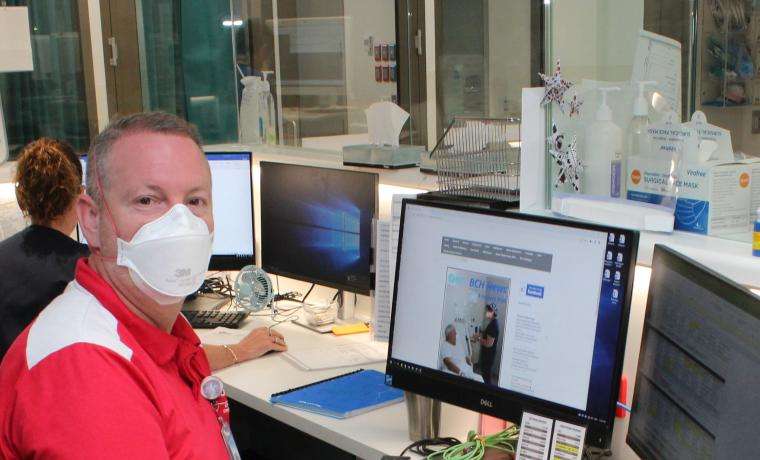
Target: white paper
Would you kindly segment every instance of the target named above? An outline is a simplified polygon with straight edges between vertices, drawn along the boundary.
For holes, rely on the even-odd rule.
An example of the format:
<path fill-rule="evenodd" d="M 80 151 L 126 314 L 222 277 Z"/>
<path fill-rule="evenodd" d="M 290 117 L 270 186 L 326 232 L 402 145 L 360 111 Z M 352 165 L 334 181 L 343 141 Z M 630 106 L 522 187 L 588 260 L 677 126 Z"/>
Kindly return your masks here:
<path fill-rule="evenodd" d="M 399 146 L 399 137 L 403 127 L 409 117 L 409 113 L 404 110 L 397 105 L 391 102 L 384 101 L 372 104 L 365 112 L 367 118 L 367 122 L 369 137 L 369 142 L 374 145 L 387 145 L 397 147 Z"/>
<path fill-rule="evenodd" d="M 318 370 L 361 365 L 386 361 L 387 357 L 387 343 L 363 343 L 349 342 L 329 347 L 321 347 L 312 349 L 294 350 L 289 350 L 282 355 L 304 370 Z"/>
<path fill-rule="evenodd" d="M 245 329 L 234 329 L 222 327 L 218 327 L 213 329 L 204 329 L 196 330 L 196 332 L 203 344 L 214 345 L 231 345 L 236 344 L 252 331 Z"/>
<path fill-rule="evenodd" d="M 540 102 L 544 93 L 544 88 L 523 88 L 522 95 L 522 122 L 520 131 L 521 137 L 520 185 L 520 211 L 535 210 L 544 210 L 547 204 L 546 193 L 546 118 L 545 109 L 541 107 Z"/>
<path fill-rule="evenodd" d="M 684 123 L 684 125 L 695 129 L 698 135 L 700 142 L 700 161 L 702 162 L 710 160 L 733 161 L 734 157 L 730 131 L 718 126 L 712 125 L 707 122 L 706 115 L 701 111 L 695 111 L 690 122 Z M 710 141 L 714 142 L 715 146 L 710 155 L 704 158 L 701 152 L 705 149 L 702 144 L 703 143 L 710 145 Z"/>
<path fill-rule="evenodd" d="M 657 81 L 656 90 L 668 103 L 670 109 L 676 112 L 680 121 L 682 107 L 681 100 L 682 96 L 681 91 L 682 76 L 681 71 L 681 43 L 672 39 L 650 32 L 641 30 L 639 34 L 631 81 Z M 658 108 L 657 100 L 654 107 Z"/>
<path fill-rule="evenodd" d="M 525 412 L 523 413 L 515 460 L 545 460 L 549 452 L 553 421 L 552 419 Z"/>
<path fill-rule="evenodd" d="M 389 341 L 390 323 L 390 318 L 392 298 L 392 275 L 390 269 L 390 257 L 391 223 L 387 221 L 378 221 L 376 235 L 377 235 L 375 268 L 376 266 L 375 283 L 372 316 L 372 331 L 373 341 Z"/>
<path fill-rule="evenodd" d="M 33 63 L 28 11 L 28 7 L 0 7 L 0 72 L 33 71 Z"/>
<path fill-rule="evenodd" d="M 554 433 L 552 439 L 552 446 L 550 460 L 582 460 L 583 449 L 586 431 L 585 427 L 575 425 L 567 423 L 558 420 L 555 424 Z"/>

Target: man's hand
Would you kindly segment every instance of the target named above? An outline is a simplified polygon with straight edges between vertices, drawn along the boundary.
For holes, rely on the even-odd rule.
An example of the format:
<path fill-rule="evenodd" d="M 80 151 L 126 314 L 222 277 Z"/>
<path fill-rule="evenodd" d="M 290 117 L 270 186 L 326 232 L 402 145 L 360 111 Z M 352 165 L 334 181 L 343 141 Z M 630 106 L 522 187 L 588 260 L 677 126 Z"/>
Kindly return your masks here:
<path fill-rule="evenodd" d="M 253 330 L 237 344 L 231 346 L 240 362 L 246 361 L 257 358 L 271 351 L 286 351 L 287 347 L 283 335 L 266 327 L 261 327 Z"/>

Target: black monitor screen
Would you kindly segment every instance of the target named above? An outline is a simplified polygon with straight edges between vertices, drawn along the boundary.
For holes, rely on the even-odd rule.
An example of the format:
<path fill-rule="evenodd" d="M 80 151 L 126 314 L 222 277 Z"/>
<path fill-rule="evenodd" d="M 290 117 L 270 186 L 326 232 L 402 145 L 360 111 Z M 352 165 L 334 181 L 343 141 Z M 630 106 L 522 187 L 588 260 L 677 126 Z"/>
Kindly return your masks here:
<path fill-rule="evenodd" d="M 588 427 L 586 442 L 602 447 L 608 444 L 611 435 L 623 361 L 633 275 L 637 251 L 638 232 L 616 228 L 513 213 L 468 209 L 456 206 L 404 200 L 392 318 L 390 351 L 387 369 L 392 385 L 518 423 L 524 410 Z"/>
<path fill-rule="evenodd" d="M 376 213 L 378 174 L 361 172 L 275 163 L 261 162 L 261 177 L 260 182 L 262 267 L 268 272 L 359 293 L 369 293 L 372 287 L 372 226 Z"/>
<path fill-rule="evenodd" d="M 627 442 L 640 457 L 653 460 L 706 459 L 743 459 L 758 458 L 756 441 L 760 438 L 760 392 L 756 389 L 760 378 L 760 299 L 746 289 L 672 250 L 659 244 L 654 251 L 646 313 Z"/>
<path fill-rule="evenodd" d="M 212 178 L 212 194 L 214 225 L 214 240 L 209 270 L 238 270 L 247 265 L 254 264 L 254 228 L 252 195 L 251 152 L 205 152 L 209 164 Z M 77 234 L 79 241 L 86 244 L 85 237 L 77 227 Z M 87 156 L 82 156 L 81 160 L 84 172 L 86 170 Z"/>

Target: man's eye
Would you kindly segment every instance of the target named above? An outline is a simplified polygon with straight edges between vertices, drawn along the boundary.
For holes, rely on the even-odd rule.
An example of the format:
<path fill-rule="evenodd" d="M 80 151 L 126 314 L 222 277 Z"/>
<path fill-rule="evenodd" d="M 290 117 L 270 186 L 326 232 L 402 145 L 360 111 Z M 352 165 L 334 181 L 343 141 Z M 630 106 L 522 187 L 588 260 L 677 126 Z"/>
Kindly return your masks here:
<path fill-rule="evenodd" d="M 141 205 L 145 205 L 145 206 L 149 205 L 154 201 L 149 197 L 141 197 L 140 199 L 139 197 L 138 203 Z"/>
<path fill-rule="evenodd" d="M 189 200 L 188 204 L 192 206 L 199 206 L 204 204 L 204 200 L 200 198 L 196 198 Z"/>

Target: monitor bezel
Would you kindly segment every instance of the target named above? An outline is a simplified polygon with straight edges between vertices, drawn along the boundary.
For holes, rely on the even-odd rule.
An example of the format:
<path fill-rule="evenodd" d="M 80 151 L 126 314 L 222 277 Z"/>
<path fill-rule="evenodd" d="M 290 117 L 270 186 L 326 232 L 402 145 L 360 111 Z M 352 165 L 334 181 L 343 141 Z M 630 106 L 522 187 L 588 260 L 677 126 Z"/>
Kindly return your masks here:
<path fill-rule="evenodd" d="M 598 447 L 607 447 L 611 440 L 620 385 L 620 378 L 613 379 L 612 392 L 613 397 L 608 406 L 607 415 L 608 423 L 598 423 L 578 417 L 576 409 L 494 386 L 490 386 L 436 370 L 393 359 L 392 355 L 398 290 L 394 288 L 392 305 L 386 373 L 388 381 L 392 386 L 423 395 L 462 407 L 520 424 L 523 412 L 530 412 L 587 427 L 586 443 Z M 397 261 L 402 260 L 404 225 L 407 205 L 412 205 L 466 212 L 547 224 L 551 224 L 607 233 L 626 234 L 629 254 L 627 265 L 629 275 L 626 281 L 626 291 L 622 307 L 614 366 L 614 376 L 622 375 L 624 357 L 639 237 L 639 231 L 591 223 L 530 214 L 470 207 L 466 205 L 403 199 L 397 257 Z M 399 284 L 400 262 L 395 267 L 395 287 Z"/>
<path fill-rule="evenodd" d="M 666 266 L 683 276 L 690 278 L 697 284 L 718 296 L 727 300 L 727 302 L 744 312 L 760 320 L 760 308 L 752 308 L 753 305 L 759 305 L 758 297 L 745 287 L 710 268 L 667 246 L 660 244 L 655 244 L 652 257 L 651 272 L 646 306 L 642 328 L 642 336 L 637 365 L 636 384 L 632 400 L 631 410 L 631 419 L 635 417 L 638 404 L 638 393 L 635 389 L 641 377 L 638 372 L 641 366 L 649 334 L 650 328 L 647 324 L 651 314 L 653 301 L 652 290 L 658 275 L 657 266 Z M 626 432 L 626 444 L 639 456 L 643 458 L 656 458 L 643 446 L 639 444 L 637 439 Z"/>
<path fill-rule="evenodd" d="M 254 198 L 253 167 L 252 151 L 204 151 L 207 161 L 212 161 L 207 157 L 215 155 L 247 155 L 248 162 L 249 176 L 248 174 L 251 197 L 251 224 L 252 246 L 252 253 L 250 257 L 242 257 L 238 255 L 224 254 L 212 255 L 209 264 L 208 271 L 233 271 L 240 270 L 244 267 L 250 265 L 255 265 L 256 261 L 255 226 L 255 205 Z"/>
<path fill-rule="evenodd" d="M 300 281 L 321 285 L 342 291 L 365 295 L 370 295 L 374 288 L 375 262 L 375 247 L 374 228 L 379 211 L 379 174 L 372 172 L 358 170 L 326 167 L 268 161 L 261 161 L 259 165 L 260 169 L 260 182 L 259 199 L 262 200 L 261 179 L 264 175 L 264 169 L 272 165 L 280 167 L 296 167 L 336 171 L 345 173 L 362 174 L 373 177 L 374 206 L 370 236 L 370 252 L 368 272 L 369 280 L 367 288 L 361 288 L 347 284 L 277 268 L 267 264 L 265 246 L 266 235 L 263 221 L 260 230 L 261 252 L 261 268 L 268 273 Z M 261 213 L 263 219 L 263 200 L 260 204 Z"/>

